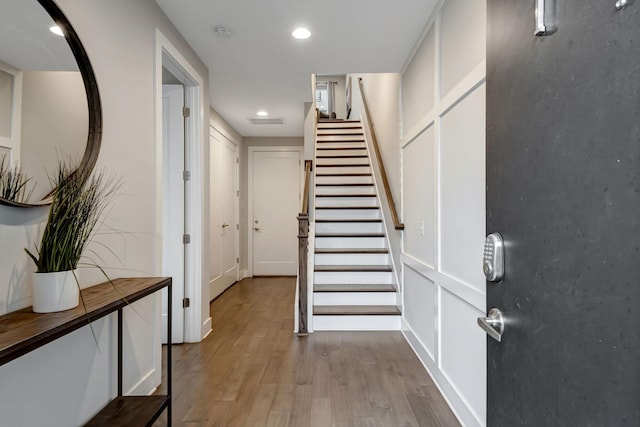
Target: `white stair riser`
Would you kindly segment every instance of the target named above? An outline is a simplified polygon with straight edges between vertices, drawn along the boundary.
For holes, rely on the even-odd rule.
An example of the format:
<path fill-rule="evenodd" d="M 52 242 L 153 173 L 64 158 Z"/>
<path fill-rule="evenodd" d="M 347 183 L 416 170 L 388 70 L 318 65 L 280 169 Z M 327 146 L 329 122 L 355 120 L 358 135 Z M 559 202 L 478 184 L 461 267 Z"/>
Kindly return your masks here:
<path fill-rule="evenodd" d="M 358 166 L 336 167 L 323 167 L 318 165 L 316 168 L 316 174 L 343 174 L 345 175 L 354 174 L 371 173 L 371 169 L 369 165 Z M 343 180 L 348 178 L 342 177 Z"/>
<path fill-rule="evenodd" d="M 389 305 L 396 306 L 396 292 L 314 292 L 314 306 L 327 305 Z"/>
<path fill-rule="evenodd" d="M 356 128 L 350 129 L 352 128 L 330 129 L 325 129 L 321 128 L 317 130 L 317 135 L 332 135 L 338 133 L 341 135 L 346 134 L 357 134 L 362 135 L 362 128 Z"/>
<path fill-rule="evenodd" d="M 366 155 L 368 151 L 364 150 L 350 149 L 348 150 L 316 150 L 316 155 L 335 156 L 347 157 L 350 156 Z M 323 143 L 320 147 L 327 147 Z M 353 148 L 353 145 L 349 145 L 348 147 Z"/>
<path fill-rule="evenodd" d="M 358 237 L 316 237 L 316 248 L 386 248 L 386 239 L 376 237 L 372 238 Z"/>
<path fill-rule="evenodd" d="M 321 148 L 329 148 L 333 149 L 340 148 L 357 149 L 366 148 L 365 142 L 360 141 L 358 142 L 327 142 L 317 143 L 316 147 Z M 326 150 L 317 150 L 317 152 L 323 152 Z"/>
<path fill-rule="evenodd" d="M 318 265 L 388 265 L 390 261 L 388 254 L 315 254 L 315 264 Z"/>
<path fill-rule="evenodd" d="M 379 233 L 383 232 L 382 223 L 347 223 L 343 222 L 339 223 L 327 223 L 317 222 L 315 226 L 316 233 L 330 233 L 343 232 L 347 233 L 349 232 L 375 233 Z"/>
<path fill-rule="evenodd" d="M 317 158 L 316 165 L 317 166 L 336 164 L 358 164 L 369 165 L 369 157 L 344 157 L 344 156 L 340 158 Z"/>
<path fill-rule="evenodd" d="M 318 207 L 344 206 L 347 207 L 374 206 L 378 206 L 378 202 L 377 197 L 356 197 L 352 198 L 348 197 L 317 197 L 315 200 L 315 206 Z"/>
<path fill-rule="evenodd" d="M 317 129 L 332 128 L 355 127 L 361 127 L 361 125 L 360 121 L 339 121 L 335 122 L 319 122 L 317 127 L 319 128 Z"/>
<path fill-rule="evenodd" d="M 316 219 L 380 219 L 380 210 L 378 209 L 316 209 L 315 216 Z"/>
<path fill-rule="evenodd" d="M 348 194 L 375 194 L 375 188 L 372 186 L 316 186 L 315 191 L 316 195 L 325 195 Z"/>
<path fill-rule="evenodd" d="M 376 315 L 360 316 L 337 316 L 313 315 L 313 327 L 315 331 L 389 331 L 400 330 L 401 322 L 401 315 L 392 315 L 380 316 Z"/>
<path fill-rule="evenodd" d="M 318 284 L 366 284 L 370 283 L 393 284 L 393 276 L 391 272 L 320 272 L 316 271 L 314 274 L 314 282 Z"/>
<path fill-rule="evenodd" d="M 356 184 L 364 183 L 368 184 L 373 182 L 372 176 L 352 176 L 348 177 L 340 176 L 316 176 L 314 181 L 318 184 L 328 184 L 347 183 L 351 184 L 358 183 Z"/>
<path fill-rule="evenodd" d="M 364 135 L 361 134 L 357 135 L 317 135 L 317 141 L 361 141 L 363 140 L 363 136 Z"/>

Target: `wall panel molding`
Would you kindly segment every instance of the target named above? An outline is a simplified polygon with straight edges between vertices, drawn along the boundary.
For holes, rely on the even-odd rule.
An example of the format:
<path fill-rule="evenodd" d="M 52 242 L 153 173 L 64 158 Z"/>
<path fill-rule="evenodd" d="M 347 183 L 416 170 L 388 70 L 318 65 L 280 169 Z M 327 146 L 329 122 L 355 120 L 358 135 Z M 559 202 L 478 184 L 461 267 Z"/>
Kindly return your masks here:
<path fill-rule="evenodd" d="M 470 13 L 464 0 L 444 0 L 435 10 L 403 71 L 402 84 L 407 94 L 401 109 L 407 116 L 400 141 L 402 173 L 402 211 L 407 223 L 404 233 L 401 258 L 404 295 L 402 331 L 407 340 L 436 383 L 439 389 L 462 424 L 466 426 L 486 426 L 486 338 L 474 320 L 486 311 L 486 286 L 481 273 L 481 247 L 477 256 L 478 275 L 475 270 L 475 254 L 479 239 L 484 237 L 485 205 L 479 201 L 484 199 L 484 145 L 484 124 L 486 106 L 475 96 L 483 96 L 486 79 L 486 62 L 480 38 L 484 39 L 485 18 L 483 14 Z M 433 244 L 435 254 L 416 246 Z M 433 233 L 422 232 L 421 223 L 433 227 Z M 469 57 L 455 57 L 459 47 L 461 54 L 470 53 Z M 433 100 L 430 91 L 430 79 L 433 79 Z M 426 88 L 423 94 L 410 91 Z M 425 191 L 432 184 L 435 192 Z M 426 156 L 422 161 L 416 160 L 416 156 Z M 443 90 L 443 76 L 448 86 Z M 478 10 L 486 5 L 474 4 Z M 415 200 L 416 195 L 423 197 L 419 202 Z M 427 148 L 419 144 L 434 144 Z M 421 95 L 426 99 L 419 104 Z M 444 55 L 448 63 L 443 66 Z"/>

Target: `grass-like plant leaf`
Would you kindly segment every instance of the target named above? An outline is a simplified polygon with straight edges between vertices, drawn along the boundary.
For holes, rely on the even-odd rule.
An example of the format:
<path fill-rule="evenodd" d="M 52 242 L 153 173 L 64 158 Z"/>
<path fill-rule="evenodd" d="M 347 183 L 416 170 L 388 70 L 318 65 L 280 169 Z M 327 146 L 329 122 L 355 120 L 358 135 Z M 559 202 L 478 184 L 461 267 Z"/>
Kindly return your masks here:
<path fill-rule="evenodd" d="M 34 185 L 28 185 L 31 178 L 26 175 L 19 166 L 12 167 L 7 159 L 6 155 L 3 155 L 0 159 L 0 197 L 10 201 L 21 203 L 27 203 L 34 189 Z"/>
<path fill-rule="evenodd" d="M 101 217 L 118 187 L 118 183 L 106 178 L 103 173 L 95 173 L 91 175 L 75 167 L 69 159 L 59 161 L 58 169 L 51 180 L 54 188 L 52 202 L 41 241 L 34 253 L 25 247 L 26 252 L 36 265 L 38 273 L 66 271 L 76 269 L 85 249 L 91 240 L 92 234 Z"/>

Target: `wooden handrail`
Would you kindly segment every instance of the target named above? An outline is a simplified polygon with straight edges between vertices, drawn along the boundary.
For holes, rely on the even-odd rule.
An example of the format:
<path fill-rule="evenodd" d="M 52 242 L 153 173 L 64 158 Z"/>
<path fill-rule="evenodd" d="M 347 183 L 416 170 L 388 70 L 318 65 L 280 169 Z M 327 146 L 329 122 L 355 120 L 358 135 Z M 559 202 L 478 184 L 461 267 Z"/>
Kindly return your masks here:
<path fill-rule="evenodd" d="M 358 79 L 361 96 L 363 101 L 364 112 L 366 116 L 369 129 L 378 164 L 382 178 L 383 185 L 391 213 L 392 218 L 395 230 L 404 230 L 404 224 L 400 220 L 398 215 L 388 179 L 381 154 L 377 137 L 375 131 L 366 96 L 364 89 L 363 79 L 361 77 Z"/>
<path fill-rule="evenodd" d="M 308 319 L 308 282 L 307 278 L 308 254 L 309 220 L 310 183 L 312 167 L 312 160 L 305 160 L 305 178 L 301 211 L 297 218 L 299 227 L 298 234 L 298 308 L 298 335 L 304 336 L 308 334 L 307 317 Z"/>
<path fill-rule="evenodd" d="M 302 194 L 303 195 L 302 200 L 302 205 L 301 214 L 305 214 L 308 215 L 309 209 L 309 200 L 310 196 L 309 192 L 310 180 L 312 168 L 312 160 L 305 160 L 305 173 L 304 190 Z"/>

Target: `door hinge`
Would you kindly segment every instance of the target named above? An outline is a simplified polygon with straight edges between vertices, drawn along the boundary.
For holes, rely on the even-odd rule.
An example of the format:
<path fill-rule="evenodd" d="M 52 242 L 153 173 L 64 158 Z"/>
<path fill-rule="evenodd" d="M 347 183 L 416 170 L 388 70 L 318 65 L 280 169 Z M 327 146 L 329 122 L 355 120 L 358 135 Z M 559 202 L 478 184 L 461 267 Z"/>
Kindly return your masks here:
<path fill-rule="evenodd" d="M 182 304 L 183 308 L 187 308 L 190 307 L 190 299 L 188 298 L 183 298 L 183 300 Z"/>
<path fill-rule="evenodd" d="M 183 237 L 183 244 L 190 244 L 191 242 L 191 238 L 190 234 L 184 234 Z"/>
<path fill-rule="evenodd" d="M 239 230 L 239 224 L 236 224 L 236 230 Z"/>
<path fill-rule="evenodd" d="M 185 181 L 189 181 L 191 178 L 191 172 L 189 171 L 183 171 L 183 180 Z"/>
<path fill-rule="evenodd" d="M 239 164 L 239 159 L 237 156 L 236 161 L 236 163 Z"/>
<path fill-rule="evenodd" d="M 238 191 L 240 190 L 236 191 L 236 196 L 239 197 L 240 195 L 240 191 Z"/>
<path fill-rule="evenodd" d="M 236 263 L 239 263 L 239 257 L 236 258 Z"/>
<path fill-rule="evenodd" d="M 188 107 L 184 107 L 183 110 L 183 117 L 187 118 L 190 117 L 190 108 Z"/>

